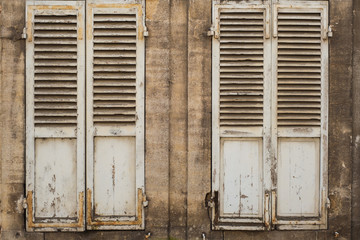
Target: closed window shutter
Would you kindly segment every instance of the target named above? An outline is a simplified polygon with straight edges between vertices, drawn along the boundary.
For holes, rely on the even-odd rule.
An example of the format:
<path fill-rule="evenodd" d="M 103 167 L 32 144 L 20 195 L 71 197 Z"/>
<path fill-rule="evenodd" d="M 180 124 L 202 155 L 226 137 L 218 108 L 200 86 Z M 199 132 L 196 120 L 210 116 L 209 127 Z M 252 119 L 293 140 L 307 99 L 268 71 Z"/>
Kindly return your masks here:
<path fill-rule="evenodd" d="M 265 193 L 265 189 L 270 189 L 269 180 L 269 169 L 264 163 L 269 156 L 266 150 L 268 146 L 266 139 L 270 139 L 270 91 L 271 63 L 269 59 L 271 52 L 269 34 L 269 5 L 253 4 L 219 5 L 214 6 L 214 17 L 215 35 L 213 41 L 213 173 L 213 192 L 218 203 L 213 209 L 213 228 L 218 229 L 261 230 L 265 229 L 268 222 L 269 192 Z"/>
<path fill-rule="evenodd" d="M 326 211 L 327 188 L 327 90 L 328 86 L 327 77 L 328 60 L 327 51 L 327 2 L 276 4 L 274 10 L 274 47 L 277 51 L 276 58 L 276 88 L 273 102 L 277 107 L 274 113 L 277 124 L 273 129 L 277 134 L 276 138 L 277 146 L 277 190 L 273 198 L 273 223 L 280 229 L 326 229 L 327 209 Z"/>
<path fill-rule="evenodd" d="M 212 221 L 214 229 L 234 230 L 293 229 L 327 229 L 327 163 L 328 75 L 327 2 L 282 2 L 271 5 L 271 17 L 268 12 L 270 7 L 265 4 L 233 3 L 224 3 L 214 0 L 213 15 L 213 70 L 212 121 L 213 125 L 212 140 Z M 268 25 L 271 21 L 271 32 Z"/>
<path fill-rule="evenodd" d="M 85 175 L 85 121 L 84 117 L 85 103 L 85 86 L 84 56 L 85 52 L 84 35 L 84 3 L 71 1 L 46 3 L 27 1 L 26 19 L 27 23 L 26 58 L 26 180 L 27 202 L 27 216 L 26 227 L 28 231 L 84 231 L 85 199 L 84 193 Z"/>
<path fill-rule="evenodd" d="M 119 3 L 112 3 L 87 1 L 87 134 L 87 229 L 143 229 L 144 225 L 143 209 L 144 189 L 144 38 L 143 34 L 144 26 L 144 5 L 139 1 Z"/>

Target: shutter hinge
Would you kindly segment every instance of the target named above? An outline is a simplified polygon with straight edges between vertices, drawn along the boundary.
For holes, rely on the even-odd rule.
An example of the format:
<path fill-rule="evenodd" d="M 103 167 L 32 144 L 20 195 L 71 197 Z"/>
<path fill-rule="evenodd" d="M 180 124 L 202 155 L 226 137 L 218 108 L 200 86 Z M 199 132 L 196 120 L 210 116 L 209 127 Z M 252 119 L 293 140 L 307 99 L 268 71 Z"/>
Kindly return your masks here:
<path fill-rule="evenodd" d="M 220 38 L 219 37 L 219 35 L 217 31 L 216 30 L 215 26 L 213 25 L 212 25 L 209 30 L 207 34 L 208 36 L 212 36 L 216 39 Z"/>
<path fill-rule="evenodd" d="M 149 35 L 149 33 L 146 26 L 144 26 L 143 35 L 144 37 L 148 37 Z"/>
<path fill-rule="evenodd" d="M 333 36 L 333 34 L 331 26 L 329 26 L 328 29 L 327 34 L 328 38 L 334 37 Z"/>
<path fill-rule="evenodd" d="M 331 208 L 331 203 L 329 198 L 327 198 L 326 201 L 326 208 L 329 209 Z"/>
<path fill-rule="evenodd" d="M 21 37 L 23 39 L 27 39 L 27 28 L 25 27 L 24 26 L 23 31 Z"/>
<path fill-rule="evenodd" d="M 211 208 L 215 207 L 215 198 L 211 192 L 210 192 L 206 194 L 205 201 L 205 205 L 207 208 Z"/>
<path fill-rule="evenodd" d="M 149 203 L 147 199 L 146 194 L 143 194 L 143 206 L 146 207 L 147 207 Z"/>
<path fill-rule="evenodd" d="M 27 202 L 27 198 L 25 197 L 23 197 L 22 202 L 22 207 L 25 209 L 27 209 L 28 205 Z"/>

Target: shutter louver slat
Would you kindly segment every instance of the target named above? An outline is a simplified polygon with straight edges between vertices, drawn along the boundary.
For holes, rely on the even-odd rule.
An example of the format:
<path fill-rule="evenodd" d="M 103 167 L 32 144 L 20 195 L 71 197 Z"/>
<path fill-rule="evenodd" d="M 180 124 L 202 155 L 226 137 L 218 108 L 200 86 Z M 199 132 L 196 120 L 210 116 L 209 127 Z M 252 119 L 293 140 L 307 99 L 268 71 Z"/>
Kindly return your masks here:
<path fill-rule="evenodd" d="M 321 13 L 317 12 L 278 12 L 278 61 L 277 63 L 278 81 L 277 85 L 278 89 L 278 114 L 277 118 L 279 127 L 320 127 L 321 119 Z"/>
<path fill-rule="evenodd" d="M 93 42 L 94 46 L 93 59 L 93 72 L 94 76 L 93 89 L 93 97 L 94 103 L 93 116 L 94 126 L 106 124 L 128 125 L 135 126 L 136 86 L 136 14 L 128 13 L 130 14 L 99 14 L 95 13 L 93 20 Z"/>
<path fill-rule="evenodd" d="M 263 66 L 264 12 L 221 12 L 220 15 L 220 126 L 263 126 L 263 75 L 264 71 Z"/>
<path fill-rule="evenodd" d="M 35 126 L 55 126 L 59 125 L 76 126 L 77 120 L 77 87 L 76 83 L 77 79 L 77 38 L 78 34 L 77 29 L 77 14 L 65 14 L 63 15 L 34 15 L 34 66 L 35 80 L 34 84 Z"/>

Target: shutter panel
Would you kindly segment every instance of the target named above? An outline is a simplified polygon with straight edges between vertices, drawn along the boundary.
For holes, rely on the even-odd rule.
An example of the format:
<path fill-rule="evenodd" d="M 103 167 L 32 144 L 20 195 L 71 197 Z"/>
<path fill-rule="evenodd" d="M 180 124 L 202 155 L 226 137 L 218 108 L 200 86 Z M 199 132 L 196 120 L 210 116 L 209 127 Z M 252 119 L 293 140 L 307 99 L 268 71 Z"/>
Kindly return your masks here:
<path fill-rule="evenodd" d="M 144 229 L 143 209 L 144 191 L 144 38 L 143 34 L 144 26 L 144 6 L 140 0 L 125 4 L 88 1 L 87 8 L 87 118 L 87 222 L 87 229 Z"/>
<path fill-rule="evenodd" d="M 277 51 L 275 64 L 277 65 L 276 77 L 277 81 L 275 87 L 273 104 L 277 106 L 277 111 L 273 114 L 278 126 L 274 126 L 274 131 L 277 135 L 277 192 L 273 194 L 273 223 L 280 229 L 326 229 L 327 212 L 326 208 L 327 184 L 327 82 L 327 10 L 327 2 L 296 3 L 276 4 L 274 10 L 274 37 L 274 47 Z"/>
<path fill-rule="evenodd" d="M 213 147 L 212 151 L 213 167 L 213 195 L 218 196 L 217 205 L 213 210 L 213 229 L 251 230 L 262 230 L 268 227 L 268 205 L 269 195 L 266 191 L 271 189 L 269 171 L 269 166 L 264 163 L 270 158 L 267 150 L 269 143 L 266 139 L 270 138 L 270 89 L 271 65 L 269 59 L 271 52 L 269 29 L 269 5 L 243 3 L 234 5 L 214 4 L 213 22 L 216 27 L 213 42 L 213 111 L 212 115 L 213 125 Z"/>
<path fill-rule="evenodd" d="M 85 86 L 84 56 L 85 52 L 84 35 L 84 7 L 82 3 L 73 1 L 61 2 L 40 2 L 27 1 L 26 15 L 27 27 L 26 54 L 26 168 L 27 214 L 26 227 L 28 231 L 84 231 L 84 208 L 85 148 L 84 144 L 85 138 L 84 102 Z"/>

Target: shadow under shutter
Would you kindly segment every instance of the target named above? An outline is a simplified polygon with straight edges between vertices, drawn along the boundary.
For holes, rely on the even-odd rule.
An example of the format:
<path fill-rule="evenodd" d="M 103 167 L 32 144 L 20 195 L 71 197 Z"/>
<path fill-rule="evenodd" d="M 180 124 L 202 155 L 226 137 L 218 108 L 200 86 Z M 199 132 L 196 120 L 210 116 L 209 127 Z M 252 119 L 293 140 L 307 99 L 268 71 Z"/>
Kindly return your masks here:
<path fill-rule="evenodd" d="M 143 209 L 144 193 L 144 35 L 144 7 L 141 1 L 135 1 L 123 3 L 88 1 L 87 8 L 87 135 L 87 229 L 142 229 L 144 225 Z"/>
<path fill-rule="evenodd" d="M 27 216 L 26 227 L 28 231 L 84 231 L 84 220 L 85 148 L 85 130 L 84 107 L 85 103 L 84 34 L 84 3 L 71 1 L 61 2 L 39 2 L 27 1 L 26 10 L 27 34 L 26 49 L 26 180 L 27 202 Z"/>

